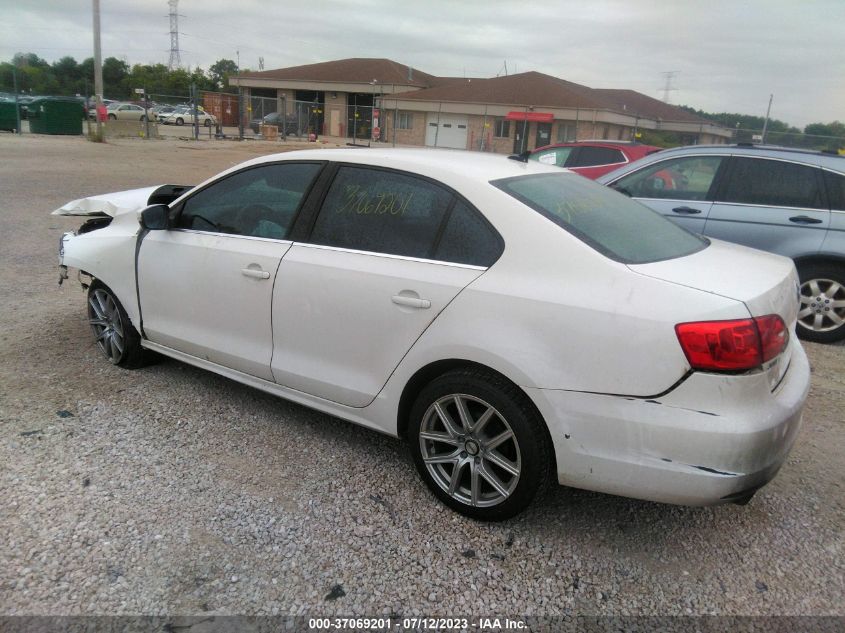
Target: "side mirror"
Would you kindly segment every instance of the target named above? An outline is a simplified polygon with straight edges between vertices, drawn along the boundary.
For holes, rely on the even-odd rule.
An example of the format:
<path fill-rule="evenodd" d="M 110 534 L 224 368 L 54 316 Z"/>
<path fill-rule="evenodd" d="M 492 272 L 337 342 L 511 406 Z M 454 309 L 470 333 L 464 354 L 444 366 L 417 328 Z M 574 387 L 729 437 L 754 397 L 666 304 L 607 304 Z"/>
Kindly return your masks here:
<path fill-rule="evenodd" d="M 169 218 L 169 206 L 162 204 L 155 204 L 144 209 L 141 214 L 141 223 L 142 227 L 148 230 L 164 230 L 168 228 Z"/>

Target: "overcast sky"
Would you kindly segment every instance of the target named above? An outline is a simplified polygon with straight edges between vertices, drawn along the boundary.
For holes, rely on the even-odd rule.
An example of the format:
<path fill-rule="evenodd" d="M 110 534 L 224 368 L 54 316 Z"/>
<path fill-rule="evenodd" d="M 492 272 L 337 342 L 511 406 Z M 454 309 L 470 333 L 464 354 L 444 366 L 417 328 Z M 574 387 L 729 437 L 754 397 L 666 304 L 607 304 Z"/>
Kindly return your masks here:
<path fill-rule="evenodd" d="M 257 70 L 262 56 L 265 70 L 350 57 L 385 57 L 436 75 L 490 77 L 504 73 L 505 62 L 509 73 L 534 70 L 597 88 L 628 88 L 662 99 L 666 71 L 675 71 L 669 101 L 715 112 L 727 111 L 764 116 L 770 93 L 774 94 L 772 117 L 800 127 L 812 122 L 845 121 L 845 0 L 353 0 L 179 0 L 180 49 L 183 65 L 207 67 L 220 58 L 236 59 L 239 50 L 241 67 Z M 33 52 L 51 62 L 68 54 L 79 60 L 92 56 L 92 2 L 88 0 L 0 0 L 0 59 L 7 60 L 16 52 Z M 167 0 L 101 0 L 103 57 L 114 56 L 131 63 L 168 63 L 170 43 Z"/>

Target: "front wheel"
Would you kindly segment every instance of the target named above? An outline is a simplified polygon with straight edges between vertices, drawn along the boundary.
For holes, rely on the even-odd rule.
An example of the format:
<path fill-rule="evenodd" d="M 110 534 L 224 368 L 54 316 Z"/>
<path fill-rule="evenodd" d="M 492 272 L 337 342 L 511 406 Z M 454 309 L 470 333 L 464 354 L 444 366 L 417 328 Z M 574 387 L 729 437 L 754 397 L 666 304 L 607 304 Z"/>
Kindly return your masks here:
<path fill-rule="evenodd" d="M 110 289 L 95 279 L 88 291 L 88 319 L 97 345 L 106 358 L 113 364 L 127 368 L 136 368 L 145 364 L 145 352 L 140 344 L 140 336 L 132 325 L 124 308 Z"/>
<path fill-rule="evenodd" d="M 212 122 L 210 119 L 206 119 L 204 122 L 204 126 L 207 127 L 212 127 Z"/>
<path fill-rule="evenodd" d="M 799 311 L 798 315 L 797 332 L 800 337 L 806 340 L 823 343 L 832 343 L 845 339 L 845 266 L 821 263 L 808 263 L 800 266 L 798 270 L 801 282 Z"/>
<path fill-rule="evenodd" d="M 108 117 L 109 120 L 116 120 L 117 118 L 115 114 L 109 114 Z"/>
<path fill-rule="evenodd" d="M 551 445 L 545 425 L 532 403 L 520 389 L 499 375 L 483 370 L 466 369 L 449 372 L 433 381 L 422 390 L 412 408 L 408 436 L 415 465 L 423 480 L 438 498 L 453 509 L 472 518 L 491 521 L 505 520 L 523 511 L 549 480 L 553 462 Z"/>

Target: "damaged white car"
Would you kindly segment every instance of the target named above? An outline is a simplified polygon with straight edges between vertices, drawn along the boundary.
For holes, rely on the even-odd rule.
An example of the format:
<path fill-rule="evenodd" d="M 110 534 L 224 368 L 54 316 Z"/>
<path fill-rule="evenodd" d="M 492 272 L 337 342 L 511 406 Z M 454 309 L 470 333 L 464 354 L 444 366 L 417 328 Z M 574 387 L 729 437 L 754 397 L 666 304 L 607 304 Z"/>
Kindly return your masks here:
<path fill-rule="evenodd" d="M 93 215 L 79 231 L 62 236 L 59 269 L 77 268 L 88 290 L 88 315 L 94 337 L 108 361 L 137 368 L 151 350 L 229 377 L 251 386 L 408 441 L 420 476 L 443 502 L 469 516 L 489 520 L 508 518 L 524 509 L 550 479 L 564 485 L 663 502 L 696 505 L 746 501 L 780 469 L 797 435 L 809 386 L 809 363 L 794 333 L 799 302 L 797 274 L 790 259 L 695 236 L 627 197 L 558 168 L 495 156 L 446 151 L 341 149 L 293 152 L 253 159 L 194 187 L 163 186 L 73 201 L 55 213 Z"/>

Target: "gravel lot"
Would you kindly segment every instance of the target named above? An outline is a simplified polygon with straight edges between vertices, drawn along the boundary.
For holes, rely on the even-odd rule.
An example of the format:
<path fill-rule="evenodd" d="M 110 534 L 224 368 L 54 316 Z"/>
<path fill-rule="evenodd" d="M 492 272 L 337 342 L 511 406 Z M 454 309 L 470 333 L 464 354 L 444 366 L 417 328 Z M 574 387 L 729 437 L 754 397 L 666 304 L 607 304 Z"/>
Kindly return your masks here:
<path fill-rule="evenodd" d="M 85 318 L 83 294 L 74 279 L 58 288 L 57 244 L 60 234 L 81 222 L 48 215 L 64 202 L 81 196 L 170 181 L 193 183 L 280 144 L 119 140 L 100 146 L 79 138 L 0 135 L 0 139 L 0 297 L 0 499 L 0 614 L 454 614 L 503 615 L 603 614 L 845 615 L 844 511 L 845 495 L 845 347 L 807 346 L 814 372 L 812 391 L 798 443 L 779 476 L 746 507 L 682 508 L 560 488 L 514 521 L 493 525 L 473 522 L 447 510 L 425 490 L 402 443 L 289 403 L 169 359 L 135 372 L 112 367 L 95 350 Z"/>

